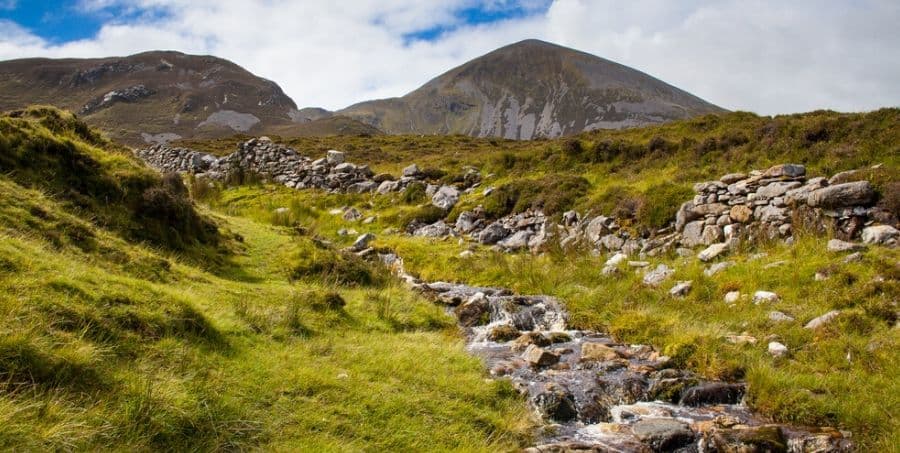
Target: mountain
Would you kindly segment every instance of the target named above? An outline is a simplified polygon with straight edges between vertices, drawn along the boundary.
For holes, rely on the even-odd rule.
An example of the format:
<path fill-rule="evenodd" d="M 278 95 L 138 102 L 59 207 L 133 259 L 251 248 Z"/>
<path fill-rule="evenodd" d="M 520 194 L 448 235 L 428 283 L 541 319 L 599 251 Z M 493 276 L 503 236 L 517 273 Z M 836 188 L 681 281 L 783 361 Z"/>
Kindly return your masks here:
<path fill-rule="evenodd" d="M 458 133 L 481 137 L 496 136 L 519 139 L 559 136 L 597 129 L 613 129 L 659 123 L 710 113 L 725 112 L 721 108 L 637 70 L 593 55 L 537 40 L 527 40 L 501 48 L 448 71 L 403 97 L 363 102 L 335 112 L 372 125 L 388 133 Z"/>
<path fill-rule="evenodd" d="M 183 137 L 211 138 L 243 133 L 261 134 L 276 126 L 288 126 L 303 119 L 293 100 L 274 82 L 258 77 L 232 62 L 211 56 L 197 56 L 168 51 L 153 51 L 130 56 L 95 59 L 25 59 L 0 62 L 0 110 L 18 109 L 33 104 L 50 104 L 72 111 L 91 125 L 101 128 L 113 138 L 130 144 L 166 141 Z"/>

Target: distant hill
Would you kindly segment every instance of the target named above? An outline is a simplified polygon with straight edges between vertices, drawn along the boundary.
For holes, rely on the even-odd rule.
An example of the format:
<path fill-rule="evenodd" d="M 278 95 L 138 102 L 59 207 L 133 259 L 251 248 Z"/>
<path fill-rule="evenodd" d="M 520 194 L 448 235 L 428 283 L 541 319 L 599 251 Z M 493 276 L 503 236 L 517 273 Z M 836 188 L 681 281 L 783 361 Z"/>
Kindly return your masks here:
<path fill-rule="evenodd" d="M 537 40 L 527 40 L 501 48 L 448 71 L 403 97 L 359 103 L 336 112 L 372 125 L 388 133 L 458 133 L 481 137 L 496 136 L 519 139 L 560 136 L 597 129 L 615 129 L 653 124 L 705 114 L 723 112 L 723 109 L 639 71 L 593 55 Z"/>
<path fill-rule="evenodd" d="M 241 133 L 266 133 L 270 127 L 288 126 L 302 119 L 293 100 L 284 93 L 276 83 L 256 76 L 230 61 L 210 56 L 196 56 L 167 51 L 153 51 L 130 56 L 95 59 L 25 59 L 0 62 L 0 110 L 12 110 L 38 103 L 54 105 L 75 112 L 90 125 L 101 128 L 113 138 L 131 144 L 165 141 L 182 137 L 218 137 Z"/>

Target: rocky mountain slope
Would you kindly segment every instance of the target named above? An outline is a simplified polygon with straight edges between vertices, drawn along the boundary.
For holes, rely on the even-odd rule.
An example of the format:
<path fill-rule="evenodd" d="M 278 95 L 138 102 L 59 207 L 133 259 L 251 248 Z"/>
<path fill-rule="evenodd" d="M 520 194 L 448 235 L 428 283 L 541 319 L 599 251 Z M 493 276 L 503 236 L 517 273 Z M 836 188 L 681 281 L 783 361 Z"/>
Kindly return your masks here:
<path fill-rule="evenodd" d="M 116 139 L 132 144 L 165 142 L 181 138 L 206 138 L 230 136 L 236 133 L 268 134 L 277 132 L 284 135 L 301 134 L 309 130 L 319 133 L 342 133 L 343 129 L 372 132 L 372 128 L 350 120 L 315 122 L 322 117 L 304 114 L 276 83 L 256 76 L 234 63 L 217 57 L 188 55 L 177 52 L 155 51 L 130 56 L 95 59 L 26 59 L 0 62 L 0 110 L 18 109 L 33 104 L 49 104 L 75 112 L 89 124 L 100 128 Z"/>
<path fill-rule="evenodd" d="M 517 139 L 560 136 L 596 129 L 614 129 L 659 123 L 725 110 L 641 72 L 611 61 L 585 53 L 537 40 L 527 40 L 501 48 L 444 73 L 418 89 L 402 97 L 360 103 L 336 112 L 372 125 L 389 133 L 458 133 L 481 137 L 496 136 Z"/>

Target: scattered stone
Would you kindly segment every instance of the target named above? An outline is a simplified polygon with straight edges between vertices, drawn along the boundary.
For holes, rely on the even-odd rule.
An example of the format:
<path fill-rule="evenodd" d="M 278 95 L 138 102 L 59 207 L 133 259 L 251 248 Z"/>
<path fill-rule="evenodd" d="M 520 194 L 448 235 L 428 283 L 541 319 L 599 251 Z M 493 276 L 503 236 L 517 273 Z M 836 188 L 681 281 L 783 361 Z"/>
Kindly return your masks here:
<path fill-rule="evenodd" d="M 737 303 L 739 300 L 741 295 L 739 291 L 731 291 L 725 294 L 724 300 L 726 304 L 731 305 Z"/>
<path fill-rule="evenodd" d="M 664 264 L 659 264 L 655 269 L 645 274 L 643 278 L 643 283 L 648 286 L 655 287 L 659 286 L 664 281 L 673 275 L 675 271 Z"/>
<path fill-rule="evenodd" d="M 765 264 L 762 269 L 770 269 L 782 266 L 788 263 L 786 262 L 788 261 L 781 260 L 777 261 L 774 261 L 770 263 Z"/>
<path fill-rule="evenodd" d="M 497 221 L 489 225 L 478 234 L 477 239 L 479 243 L 490 245 L 495 244 L 509 235 L 511 233 Z"/>
<path fill-rule="evenodd" d="M 778 311 L 771 311 L 768 315 L 768 319 L 775 322 L 791 322 L 795 320 L 794 318 L 782 312 Z"/>
<path fill-rule="evenodd" d="M 870 226 L 863 229 L 861 237 L 863 241 L 868 244 L 889 245 L 896 246 L 900 240 L 900 231 L 889 225 L 877 225 L 875 226 Z"/>
<path fill-rule="evenodd" d="M 814 330 L 826 325 L 831 322 L 835 319 L 840 315 L 840 311 L 836 310 L 832 310 L 825 314 L 813 319 L 806 324 L 803 328 Z"/>
<path fill-rule="evenodd" d="M 783 357 L 789 353 L 788 348 L 784 344 L 777 342 L 773 341 L 768 344 L 768 353 L 772 356 L 776 358 Z"/>
<path fill-rule="evenodd" d="M 753 336 L 747 335 L 728 335 L 724 338 L 730 343 L 739 345 L 748 344 L 752 345 L 757 343 L 757 338 Z"/>
<path fill-rule="evenodd" d="M 779 300 L 779 296 L 776 293 L 767 291 L 756 291 L 753 296 L 753 303 L 758 304 L 768 302 L 775 302 Z"/>
<path fill-rule="evenodd" d="M 343 215 L 343 219 L 347 221 L 357 221 L 363 217 L 362 213 L 356 208 L 351 208 L 346 210 Z"/>
<path fill-rule="evenodd" d="M 528 346 L 522 356 L 523 359 L 531 365 L 535 367 L 543 367 L 553 365 L 559 361 L 559 355 L 548 351 L 536 345 L 533 344 Z"/>
<path fill-rule="evenodd" d="M 626 254 L 622 253 L 616 253 L 605 262 L 605 267 L 617 267 L 628 258 Z"/>
<path fill-rule="evenodd" d="M 461 252 L 460 251 L 459 257 L 462 258 L 469 258 L 473 256 L 474 256 L 474 252 L 470 250 L 465 250 Z"/>
<path fill-rule="evenodd" d="M 702 261 L 705 262 L 711 261 L 724 253 L 728 250 L 728 243 L 718 243 L 711 245 L 704 250 L 699 253 L 697 257 Z"/>
<path fill-rule="evenodd" d="M 708 268 L 704 272 L 704 276 L 711 277 L 728 268 L 735 266 L 736 263 L 733 261 L 726 261 L 713 264 Z"/>
<path fill-rule="evenodd" d="M 643 268 L 647 267 L 651 264 L 650 263 L 646 261 L 628 261 L 627 265 L 630 267 L 635 268 Z"/>
<path fill-rule="evenodd" d="M 351 251 L 357 252 L 361 251 L 367 248 L 370 242 L 375 239 L 375 235 L 371 233 L 367 233 L 358 237 L 351 247 Z"/>
<path fill-rule="evenodd" d="M 861 252 L 854 252 L 844 258 L 843 261 L 845 264 L 850 263 L 862 261 L 863 257 L 863 256 Z"/>
<path fill-rule="evenodd" d="M 827 244 L 827 250 L 830 252 L 840 252 L 857 251 L 862 250 L 865 248 L 863 245 L 845 241 L 837 239 L 830 239 Z"/>
<path fill-rule="evenodd" d="M 433 224 L 424 226 L 414 231 L 412 235 L 420 237 L 439 238 L 448 236 L 452 234 L 452 230 L 442 219 Z"/>
<path fill-rule="evenodd" d="M 669 292 L 670 295 L 674 297 L 684 297 L 689 293 L 692 288 L 692 281 L 679 281 Z"/>

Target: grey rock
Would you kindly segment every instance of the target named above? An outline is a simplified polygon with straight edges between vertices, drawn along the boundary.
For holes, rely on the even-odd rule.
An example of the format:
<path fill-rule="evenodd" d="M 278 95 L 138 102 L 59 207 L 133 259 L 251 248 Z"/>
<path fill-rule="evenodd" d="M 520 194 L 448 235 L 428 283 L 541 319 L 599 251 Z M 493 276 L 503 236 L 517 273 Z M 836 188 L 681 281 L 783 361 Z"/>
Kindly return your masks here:
<path fill-rule="evenodd" d="M 721 227 L 714 224 L 710 225 L 706 225 L 703 230 L 702 237 L 702 242 L 704 245 L 708 245 L 716 243 L 722 241 L 724 238 L 724 233 Z"/>
<path fill-rule="evenodd" d="M 626 241 L 613 234 L 609 234 L 604 236 L 600 239 L 600 243 L 608 250 L 620 250 Z"/>
<path fill-rule="evenodd" d="M 638 421 L 632 427 L 633 434 L 642 442 L 647 445 L 654 451 L 674 451 L 687 446 L 693 443 L 695 436 L 693 432 L 686 423 L 670 418 L 646 418 Z"/>
<path fill-rule="evenodd" d="M 806 329 L 814 330 L 826 325 L 831 322 L 835 319 L 840 315 L 840 311 L 834 310 L 826 313 L 809 321 L 804 327 Z"/>
<path fill-rule="evenodd" d="M 555 364 L 559 361 L 559 355 L 546 350 L 536 345 L 533 344 L 528 346 L 522 356 L 522 357 L 526 362 L 535 367 L 540 367 L 549 366 Z"/>
<path fill-rule="evenodd" d="M 792 181 L 790 182 L 774 182 L 765 186 L 761 187 L 757 190 L 757 197 L 772 199 L 784 195 L 788 190 L 795 189 L 801 186 L 801 183 L 796 181 Z"/>
<path fill-rule="evenodd" d="M 526 249 L 529 244 L 529 240 L 533 235 L 532 231 L 524 230 L 520 230 L 508 237 L 496 243 L 503 248 L 510 251 L 516 251 Z"/>
<path fill-rule="evenodd" d="M 715 275 L 724 270 L 734 266 L 736 262 L 730 261 L 725 261 L 723 262 L 715 263 L 705 270 L 704 271 L 704 276 L 711 277 Z"/>
<path fill-rule="evenodd" d="M 405 177 L 415 178 L 421 175 L 421 172 L 419 168 L 416 164 L 411 164 L 403 169 L 401 174 Z"/>
<path fill-rule="evenodd" d="M 510 234 L 510 231 L 498 222 L 494 222 L 486 227 L 478 234 L 477 239 L 479 243 L 490 245 L 495 244 L 505 238 Z"/>
<path fill-rule="evenodd" d="M 862 232 L 861 237 L 863 241 L 868 244 L 891 245 L 896 245 L 900 239 L 900 231 L 889 225 L 878 225 L 866 227 Z"/>
<path fill-rule="evenodd" d="M 806 172 L 804 165 L 792 164 L 782 164 L 771 167 L 764 172 L 762 176 L 765 178 L 773 178 L 782 177 L 795 178 L 804 176 Z"/>
<path fill-rule="evenodd" d="M 795 320 L 794 318 L 782 312 L 778 311 L 771 311 L 768 315 L 768 319 L 775 322 L 790 322 Z"/>
<path fill-rule="evenodd" d="M 655 269 L 646 273 L 643 278 L 643 283 L 648 286 L 654 287 L 658 286 L 667 279 L 673 275 L 675 271 L 664 264 L 659 264 Z"/>
<path fill-rule="evenodd" d="M 774 302 L 779 300 L 779 296 L 776 293 L 768 291 L 756 291 L 753 296 L 753 302 L 756 304 L 767 302 Z"/>
<path fill-rule="evenodd" d="M 778 358 L 786 356 L 789 352 L 787 347 L 783 344 L 779 342 L 773 342 L 775 341 L 769 343 L 767 349 L 769 354 L 774 357 Z"/>
<path fill-rule="evenodd" d="M 669 294 L 674 297 L 684 297 L 689 293 L 692 288 L 692 281 L 678 281 L 674 287 L 670 289 Z"/>
<path fill-rule="evenodd" d="M 849 206 L 868 205 L 874 200 L 875 194 L 874 190 L 868 181 L 858 181 L 825 187 L 814 191 L 809 194 L 807 201 L 809 206 L 830 209 L 840 208 Z"/>
<path fill-rule="evenodd" d="M 445 237 L 452 234 L 452 229 L 441 220 L 429 225 L 424 226 L 416 230 L 413 234 L 414 236 L 436 238 Z"/>
<path fill-rule="evenodd" d="M 717 243 L 711 245 L 699 253 L 697 257 L 702 261 L 705 262 L 711 261 L 724 253 L 728 250 L 728 245 L 725 243 Z"/>
<path fill-rule="evenodd" d="M 720 181 L 725 184 L 732 184 L 747 178 L 747 175 L 743 173 L 732 173 L 724 175 L 720 179 Z"/>
<path fill-rule="evenodd" d="M 827 250 L 830 252 L 840 252 L 857 251 L 865 249 L 863 245 L 845 241 L 837 239 L 830 239 L 827 244 Z"/>
<path fill-rule="evenodd" d="M 375 235 L 371 233 L 367 233 L 358 237 L 352 245 L 350 249 L 356 252 L 361 251 L 367 248 L 370 242 L 375 239 Z"/>
<path fill-rule="evenodd" d="M 450 186 L 442 186 L 436 191 L 432 197 L 432 204 L 437 207 L 446 210 L 451 209 L 459 200 L 460 195 L 458 190 Z"/>
<path fill-rule="evenodd" d="M 335 150 L 328 150 L 326 153 L 326 162 L 330 165 L 335 166 L 341 164 L 345 162 L 345 153 Z"/>
<path fill-rule="evenodd" d="M 703 244 L 703 232 L 705 225 L 703 221 L 693 221 L 686 224 L 682 233 L 682 244 L 688 247 L 694 247 Z"/>

